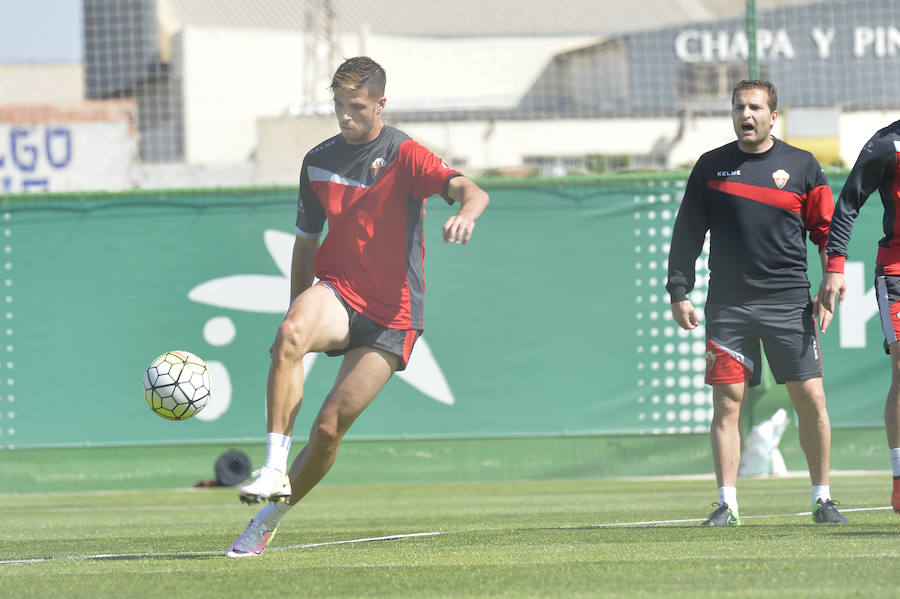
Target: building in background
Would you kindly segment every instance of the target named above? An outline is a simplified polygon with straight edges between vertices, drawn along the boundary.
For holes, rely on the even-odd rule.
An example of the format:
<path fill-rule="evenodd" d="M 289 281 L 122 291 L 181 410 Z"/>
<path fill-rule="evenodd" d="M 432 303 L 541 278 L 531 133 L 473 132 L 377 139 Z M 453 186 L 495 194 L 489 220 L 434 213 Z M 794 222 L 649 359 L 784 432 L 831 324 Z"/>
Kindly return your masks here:
<path fill-rule="evenodd" d="M 115 107 L 131 106 L 121 147 L 94 148 L 74 135 L 71 152 L 121 171 L 124 156 L 128 172 L 100 179 L 106 188 L 294 184 L 302 154 L 321 139 L 335 133 L 328 86 L 333 69 L 345 57 L 368 53 L 388 70 L 387 119 L 469 174 L 558 174 L 689 167 L 701 152 L 733 138 L 727 104 L 732 84 L 745 76 L 748 51 L 743 3 L 725 0 L 641 0 L 625 4 L 574 0 L 552 8 L 535 0 L 459 0 L 451 5 L 413 0 L 381 0 L 376 8 L 362 0 L 83 0 L 83 103 L 112 102 Z M 890 0 L 811 1 L 807 0 L 757 0 L 761 72 L 780 86 L 782 116 L 775 134 L 815 151 L 824 164 L 852 162 L 869 132 L 900 114 L 895 71 L 900 50 L 900 7 Z M 15 106 L 61 105 L 69 102 L 38 91 Z M 59 154 L 59 139 L 37 131 L 32 144 Z M 77 188 L 80 177 L 71 174 L 46 187 L 56 191 Z M 3 83 L 12 77 L 0 67 L 0 107 L 10 114 Z M 21 142 L 27 116 L 7 132 Z M 93 187 L 96 180 L 84 174 L 80 183 Z M 34 126 L 53 125 L 36 117 Z M 0 150 L 0 178 L 5 173 Z M 22 190 L 12 183 L 4 191 Z"/>
<path fill-rule="evenodd" d="M 133 187 L 132 174 L 137 157 L 135 142 L 138 136 L 136 103 L 130 98 L 95 101 L 85 101 L 83 65 L 78 63 L 53 63 L 19 64 L 0 64 L 0 194 L 71 190 L 121 189 Z"/>

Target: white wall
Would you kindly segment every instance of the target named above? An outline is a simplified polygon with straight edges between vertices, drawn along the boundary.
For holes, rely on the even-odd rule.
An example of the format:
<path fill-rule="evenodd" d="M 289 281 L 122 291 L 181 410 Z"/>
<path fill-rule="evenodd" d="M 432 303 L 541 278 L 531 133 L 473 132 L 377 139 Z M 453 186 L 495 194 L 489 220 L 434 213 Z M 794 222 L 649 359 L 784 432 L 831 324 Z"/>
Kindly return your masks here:
<path fill-rule="evenodd" d="M 257 119 L 279 116 L 303 104 L 304 95 L 304 38 L 301 32 L 240 30 L 216 28 L 187 27 L 173 40 L 179 47 L 183 82 L 186 161 L 191 164 L 211 164 L 234 163 L 250 160 L 256 147 Z M 435 108 L 513 107 L 532 84 L 555 52 L 579 46 L 595 39 L 586 37 L 545 38 L 458 39 L 348 36 L 341 43 L 342 57 L 366 53 L 385 67 L 388 78 L 388 110 Z M 315 84 L 326 90 L 335 65 Z M 330 98 L 318 105 L 319 112 L 330 112 Z M 516 56 L 515 61 L 503 60 L 501 56 Z"/>
<path fill-rule="evenodd" d="M 447 161 L 465 157 L 466 168 L 477 170 L 522 165 L 527 156 L 583 156 L 587 154 L 647 154 L 659 140 L 671 139 L 678 124 L 674 119 L 560 119 L 531 121 L 479 121 L 456 123 L 397 123 L 398 127 L 434 151 L 442 153 Z"/>
<path fill-rule="evenodd" d="M 174 42 L 181 44 L 184 109 L 185 158 L 189 164 L 212 164 L 250 162 L 256 145 L 256 123 L 258 118 L 284 114 L 291 103 L 300 101 L 302 94 L 303 62 L 304 51 L 302 35 L 280 31 L 255 31 L 208 28 L 186 28 Z"/>
<path fill-rule="evenodd" d="M 84 100 L 84 66 L 79 63 L 59 63 L 55 64 L 0 64 L 0 104 L 42 104 L 80 102 Z"/>
<path fill-rule="evenodd" d="M 0 193 L 38 192 L 43 191 L 120 190 L 132 188 L 132 173 L 136 152 L 136 141 L 127 121 L 113 122 L 63 122 L 55 124 L 23 125 L 0 124 Z"/>
<path fill-rule="evenodd" d="M 376 37 L 365 41 L 365 52 L 385 68 L 387 75 L 387 111 L 411 109 L 515 107 L 556 53 L 577 48 L 597 41 L 597 37 L 515 37 L 462 39 L 456 38 Z"/>
<path fill-rule="evenodd" d="M 589 154 L 620 155 L 643 155 L 668 148 L 667 168 L 691 165 L 704 152 L 734 140 L 735 136 L 730 118 L 726 117 L 688 117 L 680 138 L 676 139 L 679 128 L 679 118 L 613 119 L 570 119 L 527 121 L 479 121 L 456 123 L 397 123 L 398 127 L 434 151 L 446 154 L 445 159 L 465 158 L 466 167 L 475 170 L 521 166 L 526 156 L 581 156 Z M 781 127 L 776 123 L 775 134 L 781 137 Z"/>

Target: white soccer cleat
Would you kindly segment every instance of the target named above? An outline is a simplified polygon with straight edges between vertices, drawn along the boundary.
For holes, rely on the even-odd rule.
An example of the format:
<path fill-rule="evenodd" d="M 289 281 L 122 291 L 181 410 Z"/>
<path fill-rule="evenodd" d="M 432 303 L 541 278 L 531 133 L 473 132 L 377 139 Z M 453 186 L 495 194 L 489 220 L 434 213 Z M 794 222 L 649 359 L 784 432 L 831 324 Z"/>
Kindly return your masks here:
<path fill-rule="evenodd" d="M 252 519 L 249 524 L 241 534 L 233 543 L 229 549 L 225 554 L 228 557 L 247 557 L 260 555 L 274 536 L 277 528 L 270 530 L 261 522 Z"/>
<path fill-rule="evenodd" d="M 253 472 L 254 480 L 243 485 L 239 489 L 239 497 L 241 501 L 248 504 L 257 503 L 263 501 L 269 502 L 286 501 L 290 499 L 291 489 L 289 478 L 282 472 L 273 468 L 264 466 L 258 470 Z"/>

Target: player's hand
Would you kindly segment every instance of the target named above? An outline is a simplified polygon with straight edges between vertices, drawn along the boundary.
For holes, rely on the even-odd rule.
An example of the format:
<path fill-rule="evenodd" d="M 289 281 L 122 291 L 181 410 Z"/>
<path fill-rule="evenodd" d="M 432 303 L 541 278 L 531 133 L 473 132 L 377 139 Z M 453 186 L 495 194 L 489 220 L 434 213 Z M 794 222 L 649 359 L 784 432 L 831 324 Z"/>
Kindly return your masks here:
<path fill-rule="evenodd" d="M 830 272 L 826 272 L 821 283 L 820 287 L 813 300 L 813 314 L 819 326 L 820 330 L 824 333 L 832 320 L 837 306 L 835 302 L 835 296 L 837 296 L 837 305 L 843 302 L 846 290 L 846 281 L 843 273 Z"/>
<path fill-rule="evenodd" d="M 674 319 L 679 326 L 686 330 L 691 330 L 699 326 L 699 318 L 694 307 L 688 299 L 681 301 L 671 303 L 671 311 Z"/>
<path fill-rule="evenodd" d="M 456 214 L 448 219 L 443 226 L 443 236 L 445 242 L 465 245 L 470 239 L 475 226 L 475 221 L 471 218 L 460 214 Z"/>

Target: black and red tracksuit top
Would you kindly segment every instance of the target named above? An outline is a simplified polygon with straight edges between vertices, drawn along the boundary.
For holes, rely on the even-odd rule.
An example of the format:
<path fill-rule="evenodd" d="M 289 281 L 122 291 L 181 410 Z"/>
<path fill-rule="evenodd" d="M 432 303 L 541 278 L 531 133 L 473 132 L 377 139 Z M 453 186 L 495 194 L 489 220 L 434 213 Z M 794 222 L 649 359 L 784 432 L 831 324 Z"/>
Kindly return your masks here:
<path fill-rule="evenodd" d="M 812 154 L 775 138 L 769 150 L 756 154 L 743 152 L 736 141 L 705 153 L 696 163 L 689 178 L 674 227 L 669 257 L 667 289 L 673 302 L 684 300 L 695 284 L 695 263 L 702 250 L 706 233 L 710 233 L 708 303 L 747 304 L 801 303 L 809 299 L 806 232 L 812 242 L 824 249 L 834 208 L 833 198 L 820 164 Z"/>
<path fill-rule="evenodd" d="M 883 268 L 885 274 L 900 275 L 900 159 L 900 120 L 876 132 L 863 148 L 841 191 L 836 206 L 826 250 L 828 255 L 828 271 L 842 272 L 847 255 L 847 249 L 855 219 L 870 194 L 878 188 L 884 209 L 883 226 L 883 236 L 878 242 L 876 265 Z"/>

